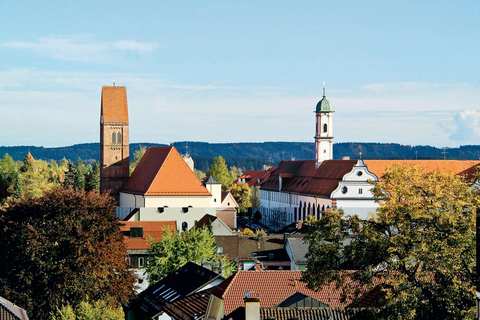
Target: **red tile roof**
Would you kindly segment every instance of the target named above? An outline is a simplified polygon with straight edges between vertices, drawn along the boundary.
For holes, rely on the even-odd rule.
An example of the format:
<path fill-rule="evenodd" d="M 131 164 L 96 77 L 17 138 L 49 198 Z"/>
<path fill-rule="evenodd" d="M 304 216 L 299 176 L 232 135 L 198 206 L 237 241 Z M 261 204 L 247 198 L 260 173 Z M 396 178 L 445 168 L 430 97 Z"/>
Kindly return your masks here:
<path fill-rule="evenodd" d="M 101 109 L 101 115 L 104 123 L 117 123 L 119 122 L 128 123 L 128 109 L 127 102 L 126 87 L 122 86 L 102 86 Z"/>
<path fill-rule="evenodd" d="M 375 174 L 380 179 L 386 170 L 387 167 L 395 165 L 405 166 L 410 165 L 416 165 L 427 172 L 431 172 L 435 171 L 441 173 L 452 172 L 459 175 L 463 175 L 467 178 L 472 178 L 473 174 L 477 172 L 477 167 L 480 166 L 480 161 L 476 160 L 404 160 L 364 160 L 364 162 L 367 166 L 369 171 Z"/>
<path fill-rule="evenodd" d="M 300 160 L 296 161 L 282 161 L 277 168 L 271 174 L 269 179 L 262 185 L 262 189 L 279 191 L 279 178 L 282 177 L 282 190 L 288 192 L 305 194 L 319 196 L 329 197 L 333 191 L 337 188 L 338 184 L 346 173 L 350 172 L 357 161 L 355 160 L 326 160 L 316 169 L 314 160 Z"/>
<path fill-rule="evenodd" d="M 148 238 L 152 237 L 159 240 L 163 237 L 164 231 L 168 229 L 173 232 L 177 229 L 176 225 L 176 221 L 121 221 L 120 224 L 120 229 L 124 237 L 124 241 L 127 250 L 136 250 L 149 249 Z M 130 238 L 130 227 L 143 227 L 143 237 L 134 238 Z"/>
<path fill-rule="evenodd" d="M 239 177 L 238 178 L 236 182 L 240 182 L 244 179 L 250 188 L 251 187 L 255 185 L 258 186 L 260 185 L 268 179 L 271 173 L 272 172 L 277 168 L 273 167 L 272 167 L 266 170 L 249 170 Z"/>
<path fill-rule="evenodd" d="M 201 291 L 200 292 L 194 293 L 182 299 L 175 300 L 174 302 L 166 304 L 162 309 L 168 314 L 171 318 L 180 320 L 203 319 L 206 312 L 211 294 L 209 290 Z"/>
<path fill-rule="evenodd" d="M 328 305 L 333 308 L 348 306 L 352 302 L 348 300 L 344 302 L 341 299 L 342 287 L 336 289 L 335 284 L 324 285 L 319 291 L 314 291 L 307 288 L 305 283 L 301 282 L 302 271 L 285 270 L 281 271 L 277 270 L 265 271 L 238 271 L 231 279 L 227 279 L 229 282 L 226 288 L 216 289 L 212 290 L 212 293 L 218 296 L 220 294 L 224 304 L 225 314 L 228 314 L 237 308 L 244 305 L 244 297 L 245 293 L 252 291 L 261 296 L 260 301 L 260 306 L 264 308 L 273 307 L 283 301 L 297 292 L 301 293 L 312 298 Z M 379 280 L 374 280 L 375 284 L 379 285 Z"/>
<path fill-rule="evenodd" d="M 120 192 L 135 194 L 140 194 L 148 196 L 167 195 L 209 196 L 211 195 L 194 173 L 189 167 L 175 148 L 171 146 L 166 147 L 149 147 L 140 161 L 132 174 L 125 184 L 120 190 Z"/>

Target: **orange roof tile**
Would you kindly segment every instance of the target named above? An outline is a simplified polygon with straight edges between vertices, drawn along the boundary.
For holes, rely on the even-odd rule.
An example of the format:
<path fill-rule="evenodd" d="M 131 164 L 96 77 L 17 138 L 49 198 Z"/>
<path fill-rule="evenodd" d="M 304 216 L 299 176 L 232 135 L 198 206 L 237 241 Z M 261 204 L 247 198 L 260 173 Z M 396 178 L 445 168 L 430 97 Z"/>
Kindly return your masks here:
<path fill-rule="evenodd" d="M 215 294 L 221 293 L 224 304 L 225 314 L 228 314 L 237 308 L 244 305 L 244 297 L 245 293 L 252 291 L 261 296 L 260 301 L 261 308 L 269 307 L 273 307 L 297 292 L 299 292 L 328 305 L 333 308 L 348 306 L 352 301 L 348 301 L 343 302 L 341 299 L 342 288 L 336 288 L 335 284 L 325 285 L 318 291 L 314 291 L 307 288 L 306 283 L 299 281 L 302 275 L 302 271 L 285 270 L 281 271 L 277 270 L 265 271 L 238 271 L 231 279 L 227 279 L 229 285 L 223 290 L 211 290 Z M 374 279 L 376 285 L 380 284 L 380 280 Z"/>
<path fill-rule="evenodd" d="M 155 196 L 160 195 L 179 195 L 202 196 L 209 196 L 211 195 L 194 173 L 189 167 L 175 148 L 171 146 L 166 147 L 149 147 L 140 161 L 132 174 L 120 191 L 125 193 L 129 193 Z"/>
<path fill-rule="evenodd" d="M 127 250 L 149 249 L 148 239 L 152 237 L 159 240 L 163 237 L 164 231 L 168 229 L 173 232 L 177 229 L 175 221 L 122 221 L 120 224 L 120 229 L 124 237 L 124 242 L 126 246 Z M 143 227 L 143 237 L 135 238 L 130 238 L 130 227 Z"/>
<path fill-rule="evenodd" d="M 364 162 L 367 166 L 369 171 L 375 174 L 380 179 L 383 175 L 387 167 L 395 165 L 405 166 L 410 165 L 416 165 L 427 172 L 431 172 L 435 171 L 441 173 L 453 172 L 453 173 L 461 175 L 466 175 L 467 178 L 471 178 L 471 175 L 477 171 L 476 167 L 480 165 L 478 160 L 471 161 L 473 160 L 364 160 Z"/>
<path fill-rule="evenodd" d="M 128 123 L 128 109 L 127 100 L 126 87 L 122 86 L 102 86 L 101 109 L 101 115 L 103 123 L 117 123 L 119 122 Z"/>

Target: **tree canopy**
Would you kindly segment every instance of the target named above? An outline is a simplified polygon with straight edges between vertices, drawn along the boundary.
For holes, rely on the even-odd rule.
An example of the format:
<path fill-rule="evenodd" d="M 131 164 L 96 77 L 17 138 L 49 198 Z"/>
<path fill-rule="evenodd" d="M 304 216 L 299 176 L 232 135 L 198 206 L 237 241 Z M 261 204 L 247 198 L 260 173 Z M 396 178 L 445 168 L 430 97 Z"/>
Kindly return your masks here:
<path fill-rule="evenodd" d="M 243 209 L 248 208 L 252 206 L 251 199 L 251 190 L 247 183 L 243 182 L 240 182 L 232 184 L 229 190 L 232 195 L 235 199 L 241 209 Z"/>
<path fill-rule="evenodd" d="M 213 176 L 216 180 L 222 184 L 222 190 L 227 191 L 230 186 L 236 178 L 235 174 L 228 170 L 225 160 L 222 156 L 219 156 L 214 159 L 210 168 L 207 173 L 209 176 Z"/>
<path fill-rule="evenodd" d="M 218 248 L 210 228 L 195 228 L 195 227 L 185 232 L 179 232 L 178 230 L 173 233 L 169 230 L 164 231 L 164 236 L 159 242 L 152 238 L 149 240 L 150 244 L 150 248 L 148 251 L 148 263 L 146 269 L 149 279 L 151 283 L 161 280 L 169 274 L 174 272 L 188 262 L 193 262 L 200 265 L 205 258 L 211 264 L 220 268 L 223 276 L 228 277 L 235 269 L 234 263 L 229 261 L 223 256 L 217 253 Z"/>
<path fill-rule="evenodd" d="M 307 270 L 302 277 L 312 289 L 333 281 L 340 285 L 348 280 L 340 270 L 347 268 L 356 269 L 351 276 L 362 284 L 372 285 L 372 280 L 382 278 L 386 285 L 382 290 L 386 303 L 382 307 L 363 311 L 370 312 L 369 318 L 388 319 L 460 319 L 473 318 L 475 313 L 476 248 L 475 219 L 480 200 L 478 187 L 472 187 L 463 179 L 451 173 L 445 174 L 434 172 L 424 173 L 417 167 L 394 167 L 388 168 L 380 182 L 374 186 L 373 193 L 380 206 L 374 219 L 367 221 L 360 221 L 357 216 L 345 216 L 340 212 L 325 213 L 322 219 L 313 223 L 314 228 L 307 238 L 309 249 L 307 256 Z M 345 294 L 354 299 L 360 295 L 347 285 Z"/>
<path fill-rule="evenodd" d="M 114 203 L 109 197 L 82 191 L 75 192 L 71 189 L 55 188 L 36 198 L 19 200 L 0 212 L 0 261 L 2 261 L 2 271 L 0 275 L 0 294 L 26 309 L 36 319 L 49 319 L 51 313 L 67 304 L 74 306 L 83 301 L 109 300 L 118 303 L 126 303 L 133 294 L 134 276 L 130 269 L 126 260 L 127 255 L 117 221 L 114 215 Z"/>

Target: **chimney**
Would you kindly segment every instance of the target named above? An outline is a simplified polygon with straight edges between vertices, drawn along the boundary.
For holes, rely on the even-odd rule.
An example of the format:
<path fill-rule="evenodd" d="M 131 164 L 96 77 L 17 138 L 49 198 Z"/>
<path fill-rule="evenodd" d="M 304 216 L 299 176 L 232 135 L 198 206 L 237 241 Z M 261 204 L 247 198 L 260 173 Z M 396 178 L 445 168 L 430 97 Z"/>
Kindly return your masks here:
<path fill-rule="evenodd" d="M 250 298 L 245 296 L 244 300 L 245 304 L 245 320 L 260 320 L 260 301 L 259 297 L 254 297 Z"/>
<path fill-rule="evenodd" d="M 255 263 L 255 270 L 258 271 L 262 271 L 262 270 L 261 266 L 260 261 L 257 260 Z"/>

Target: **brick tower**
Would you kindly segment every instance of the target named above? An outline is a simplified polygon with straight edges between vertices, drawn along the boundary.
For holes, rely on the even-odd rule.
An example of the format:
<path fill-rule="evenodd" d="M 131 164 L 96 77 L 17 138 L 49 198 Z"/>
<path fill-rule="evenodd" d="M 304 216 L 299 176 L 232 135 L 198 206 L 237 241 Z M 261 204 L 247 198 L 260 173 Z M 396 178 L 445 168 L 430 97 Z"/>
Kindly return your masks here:
<path fill-rule="evenodd" d="M 111 190 L 111 195 L 118 201 L 119 190 L 129 177 L 129 132 L 128 111 L 126 87 L 122 86 L 103 86 L 101 100 L 100 135 L 100 163 L 101 167 L 100 174 L 100 193 Z"/>

